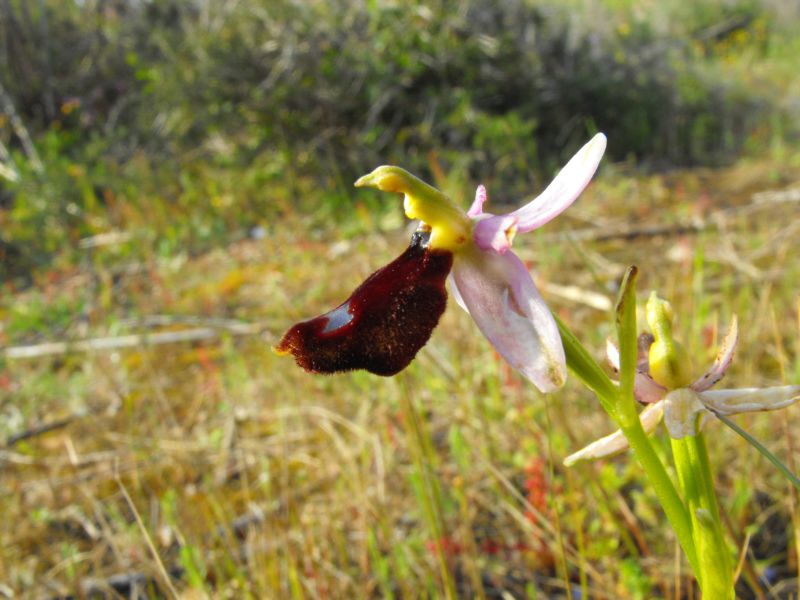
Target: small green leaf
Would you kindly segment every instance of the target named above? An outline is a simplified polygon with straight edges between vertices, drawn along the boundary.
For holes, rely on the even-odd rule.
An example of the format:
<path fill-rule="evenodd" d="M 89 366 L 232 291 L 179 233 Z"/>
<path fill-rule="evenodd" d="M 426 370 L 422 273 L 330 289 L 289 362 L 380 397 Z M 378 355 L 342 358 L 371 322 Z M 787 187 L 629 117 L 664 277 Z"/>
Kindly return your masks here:
<path fill-rule="evenodd" d="M 617 388 L 607 375 L 569 329 L 558 317 L 554 315 L 561 337 L 565 352 L 567 365 L 572 372 L 576 376 L 597 395 L 605 411 L 611 415 L 615 415 L 614 406 L 617 396 Z"/>
<path fill-rule="evenodd" d="M 627 426 L 633 419 L 639 419 L 633 394 L 636 371 L 638 349 L 637 344 L 636 297 L 635 285 L 638 273 L 637 266 L 630 266 L 626 272 L 622 282 L 620 292 L 616 306 L 616 325 L 618 337 L 620 354 L 620 374 L 619 401 L 617 405 L 617 413 Z"/>

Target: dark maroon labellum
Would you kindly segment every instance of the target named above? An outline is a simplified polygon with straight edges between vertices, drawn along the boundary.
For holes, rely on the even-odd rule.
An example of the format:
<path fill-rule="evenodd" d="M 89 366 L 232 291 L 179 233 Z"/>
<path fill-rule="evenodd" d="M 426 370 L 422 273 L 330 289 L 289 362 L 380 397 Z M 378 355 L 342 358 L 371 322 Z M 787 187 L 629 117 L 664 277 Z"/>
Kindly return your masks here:
<path fill-rule="evenodd" d="M 423 237 L 416 233 L 408 249 L 394 261 L 369 276 L 343 304 L 328 313 L 295 325 L 287 331 L 276 348 L 277 352 L 290 352 L 302 368 L 315 373 L 330 373 L 359 369 L 385 376 L 394 375 L 406 367 L 429 338 L 446 306 L 445 280 L 451 268 L 453 257 L 449 251 L 431 250 L 423 245 Z"/>

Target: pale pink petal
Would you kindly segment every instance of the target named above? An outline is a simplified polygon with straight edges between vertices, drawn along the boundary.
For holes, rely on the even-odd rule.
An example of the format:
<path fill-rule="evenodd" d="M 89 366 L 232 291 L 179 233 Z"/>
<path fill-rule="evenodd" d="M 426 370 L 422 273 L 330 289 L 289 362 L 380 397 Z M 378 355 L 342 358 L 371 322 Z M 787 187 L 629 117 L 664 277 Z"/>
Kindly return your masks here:
<path fill-rule="evenodd" d="M 634 397 L 640 402 L 650 404 L 662 400 L 668 390 L 653 380 L 651 376 L 638 370 L 634 381 Z"/>
<path fill-rule="evenodd" d="M 578 152 L 563 168 L 549 186 L 537 197 L 526 205 L 509 214 L 518 219 L 518 229 L 521 234 L 540 227 L 554 218 L 570 206 L 578 197 L 588 184 L 596 171 L 606 147 L 606 138 L 602 133 L 598 133 L 585 145 Z"/>
<path fill-rule="evenodd" d="M 638 367 L 634 382 L 634 396 L 636 400 L 643 403 L 650 404 L 660 401 L 665 396 L 667 389 L 655 382 L 649 374 Z M 617 373 L 619 370 L 619 351 L 611 340 L 607 340 L 606 348 L 607 358 L 610 365 Z"/>
<path fill-rule="evenodd" d="M 614 455 L 628 449 L 628 442 L 621 430 L 617 430 L 613 433 L 597 440 L 579 451 L 567 457 L 564 461 L 564 465 L 569 467 L 581 461 L 598 459 Z M 638 416 L 646 433 L 652 433 L 662 418 L 664 410 L 664 401 L 659 401 L 646 407 Z"/>
<path fill-rule="evenodd" d="M 734 315 L 727 333 L 721 344 L 716 358 L 714 362 L 707 372 L 700 378 L 694 382 L 691 386 L 695 391 L 702 392 L 709 389 L 723 378 L 732 361 L 738 340 L 738 324 L 737 317 Z"/>
<path fill-rule="evenodd" d="M 474 200 L 467 214 L 469 217 L 474 218 L 482 214 L 483 210 L 483 205 L 487 200 L 487 192 L 485 187 L 482 184 L 477 187 Z"/>
<path fill-rule="evenodd" d="M 800 385 L 763 388 L 751 388 L 724 390 L 712 390 L 703 392 L 698 395 L 706 407 L 715 413 L 725 415 L 729 415 L 747 412 L 773 410 L 783 408 L 800 400 Z"/>
<path fill-rule="evenodd" d="M 485 252 L 474 247 L 459 256 L 453 265 L 452 275 L 462 300 L 481 331 L 505 360 L 544 392 L 552 391 L 562 386 L 566 378 L 565 355 L 556 323 L 534 284 L 525 266 L 512 251 L 502 255 L 491 252 Z"/>
<path fill-rule="evenodd" d="M 473 238 L 478 247 L 484 250 L 493 250 L 503 255 L 512 245 L 513 238 L 517 230 L 517 219 L 509 215 L 494 216 L 478 221 L 475 225 L 473 233 Z"/>

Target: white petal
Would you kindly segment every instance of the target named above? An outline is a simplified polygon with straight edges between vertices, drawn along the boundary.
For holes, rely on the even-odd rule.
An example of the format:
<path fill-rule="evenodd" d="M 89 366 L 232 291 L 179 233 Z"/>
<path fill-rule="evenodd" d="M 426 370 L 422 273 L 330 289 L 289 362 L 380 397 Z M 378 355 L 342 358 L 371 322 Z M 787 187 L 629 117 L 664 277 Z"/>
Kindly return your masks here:
<path fill-rule="evenodd" d="M 712 390 L 699 393 L 701 401 L 713 412 L 724 415 L 729 415 L 746 412 L 774 410 L 786 407 L 800 400 L 800 385 L 763 388 L 749 388 L 725 390 Z"/>
<path fill-rule="evenodd" d="M 447 279 L 452 297 L 461 308 L 469 314 L 469 309 L 465 303 L 457 284 L 451 272 Z"/>
<path fill-rule="evenodd" d="M 612 339 L 607 339 L 606 344 L 606 354 L 609 365 L 613 368 L 615 372 L 618 372 L 620 368 L 620 358 L 619 351 L 615 344 L 610 340 Z"/>
<path fill-rule="evenodd" d="M 580 461 L 599 459 L 617 454 L 629 448 L 627 440 L 621 430 L 617 431 L 596 441 L 577 452 L 567 457 L 564 461 L 564 465 L 569 467 Z M 639 415 L 644 431 L 649 434 L 653 432 L 663 416 L 664 408 L 664 401 L 659 401 L 646 407 Z"/>
<path fill-rule="evenodd" d="M 703 423 L 699 416 L 707 413 L 704 405 L 697 392 L 689 388 L 679 388 L 668 393 L 664 398 L 665 405 L 664 420 L 670 435 L 674 439 L 679 439 L 684 437 L 697 435 Z"/>

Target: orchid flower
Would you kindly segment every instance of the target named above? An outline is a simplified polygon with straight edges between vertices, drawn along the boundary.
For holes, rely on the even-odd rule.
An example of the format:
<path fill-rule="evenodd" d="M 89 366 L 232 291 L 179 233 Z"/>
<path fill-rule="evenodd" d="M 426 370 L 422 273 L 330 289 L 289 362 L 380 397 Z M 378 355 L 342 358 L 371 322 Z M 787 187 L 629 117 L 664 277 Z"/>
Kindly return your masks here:
<path fill-rule="evenodd" d="M 472 206 L 467 213 L 439 191 L 396 166 L 382 166 L 357 181 L 355 185 L 404 194 L 405 215 L 421 221 L 408 249 L 396 260 L 371 275 L 346 301 L 327 314 L 296 324 L 285 333 L 275 350 L 281 354 L 291 353 L 301 367 L 313 372 L 328 373 L 362 368 L 380 375 L 392 375 L 405 368 L 428 340 L 445 308 L 447 294 L 443 285 L 450 273 L 450 288 L 456 300 L 470 315 L 500 355 L 545 393 L 559 388 L 566 379 L 565 356 L 557 326 L 523 262 L 510 250 L 514 236 L 543 226 L 570 206 L 590 182 L 606 148 L 606 137 L 599 133 L 576 154 L 538 197 L 511 213 L 496 216 L 482 211 L 487 198 L 485 187 L 479 186 Z"/>
<path fill-rule="evenodd" d="M 717 390 L 709 389 L 723 378 L 732 361 L 738 340 L 738 319 L 733 316 L 730 326 L 718 350 L 717 356 L 710 368 L 698 379 L 691 381 L 690 364 L 683 348 L 672 339 L 671 330 L 672 313 L 670 305 L 653 294 L 647 304 L 647 316 L 654 335 L 643 334 L 640 338 L 639 355 L 634 382 L 634 397 L 648 406 L 638 415 L 645 431 L 652 434 L 662 417 L 671 437 L 675 439 L 696 435 L 710 418 L 716 415 L 726 416 L 740 413 L 781 409 L 800 400 L 800 385 Z M 596 441 L 565 459 L 565 465 L 570 466 L 582 460 L 591 460 L 613 455 L 628 448 L 627 440 L 620 430 Z M 616 371 L 621 367 L 618 349 L 609 341 L 606 349 L 609 362 Z"/>

